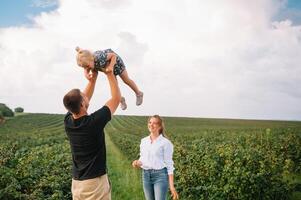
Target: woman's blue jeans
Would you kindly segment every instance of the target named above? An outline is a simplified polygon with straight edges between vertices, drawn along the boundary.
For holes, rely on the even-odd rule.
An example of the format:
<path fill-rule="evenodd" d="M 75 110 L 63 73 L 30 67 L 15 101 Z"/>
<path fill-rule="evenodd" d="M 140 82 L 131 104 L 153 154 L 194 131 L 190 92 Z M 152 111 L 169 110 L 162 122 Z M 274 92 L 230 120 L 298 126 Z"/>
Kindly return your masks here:
<path fill-rule="evenodd" d="M 150 169 L 152 170 L 145 170 L 143 169 L 142 177 L 143 183 L 143 188 L 146 200 L 166 200 L 168 189 L 168 175 L 167 170 L 168 169 L 165 168 L 158 170 Z"/>

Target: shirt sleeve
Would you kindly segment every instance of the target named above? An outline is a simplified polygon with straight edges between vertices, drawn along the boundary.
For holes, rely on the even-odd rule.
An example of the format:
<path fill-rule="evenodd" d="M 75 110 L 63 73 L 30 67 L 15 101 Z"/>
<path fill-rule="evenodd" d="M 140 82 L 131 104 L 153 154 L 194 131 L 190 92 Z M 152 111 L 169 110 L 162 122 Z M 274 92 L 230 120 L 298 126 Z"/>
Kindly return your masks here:
<path fill-rule="evenodd" d="M 139 159 L 138 160 L 142 162 L 142 139 L 140 142 L 140 146 Z"/>
<path fill-rule="evenodd" d="M 103 106 L 103 107 L 91 114 L 91 117 L 93 121 L 92 123 L 97 127 L 102 128 L 104 128 L 107 123 L 111 120 L 111 113 L 110 109 L 106 106 Z"/>
<path fill-rule="evenodd" d="M 145 166 L 144 157 L 144 151 L 143 153 L 144 149 L 143 144 L 143 139 L 141 139 L 140 145 L 140 149 L 139 158 L 138 160 L 142 163 L 141 169 L 142 168 Z"/>
<path fill-rule="evenodd" d="M 171 142 L 169 140 L 164 146 L 164 163 L 166 164 L 167 170 L 169 175 L 173 174 L 174 168 L 174 163 L 172 159 L 173 153 L 173 146 Z"/>

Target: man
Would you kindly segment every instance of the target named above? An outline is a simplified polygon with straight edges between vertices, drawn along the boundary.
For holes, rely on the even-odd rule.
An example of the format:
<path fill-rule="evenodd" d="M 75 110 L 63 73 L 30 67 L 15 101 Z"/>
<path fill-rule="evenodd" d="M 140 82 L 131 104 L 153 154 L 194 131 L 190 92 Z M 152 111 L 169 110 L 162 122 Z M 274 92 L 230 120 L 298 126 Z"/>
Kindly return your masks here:
<path fill-rule="evenodd" d="M 68 111 L 64 120 L 65 130 L 69 139 L 71 148 L 73 165 L 72 170 L 72 196 L 74 200 L 111 200 L 111 189 L 106 171 L 106 154 L 104 128 L 117 108 L 120 102 L 121 96 L 116 77 L 113 75 L 113 68 L 116 62 L 116 57 L 113 53 L 113 58 L 109 64 L 105 73 L 109 83 L 111 91 L 111 97 L 104 106 L 92 114 L 88 115 L 87 110 L 89 106 L 89 102 L 93 94 L 98 73 L 94 71 L 90 74 L 86 70 L 85 75 L 88 80 L 88 84 L 83 92 L 78 89 L 73 89 L 65 95 L 63 101 L 64 105 Z"/>

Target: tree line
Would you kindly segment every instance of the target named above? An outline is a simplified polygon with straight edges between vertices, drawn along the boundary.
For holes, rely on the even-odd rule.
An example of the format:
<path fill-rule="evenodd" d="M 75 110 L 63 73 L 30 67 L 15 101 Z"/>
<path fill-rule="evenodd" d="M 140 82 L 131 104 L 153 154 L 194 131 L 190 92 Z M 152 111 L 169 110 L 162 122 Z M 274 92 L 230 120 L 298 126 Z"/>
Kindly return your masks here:
<path fill-rule="evenodd" d="M 14 110 L 14 111 L 5 104 L 4 103 L 0 103 L 0 122 L 3 121 L 4 121 L 4 117 L 14 117 L 14 114 L 17 113 L 23 113 L 24 111 L 25 110 L 21 107 L 16 107 Z"/>

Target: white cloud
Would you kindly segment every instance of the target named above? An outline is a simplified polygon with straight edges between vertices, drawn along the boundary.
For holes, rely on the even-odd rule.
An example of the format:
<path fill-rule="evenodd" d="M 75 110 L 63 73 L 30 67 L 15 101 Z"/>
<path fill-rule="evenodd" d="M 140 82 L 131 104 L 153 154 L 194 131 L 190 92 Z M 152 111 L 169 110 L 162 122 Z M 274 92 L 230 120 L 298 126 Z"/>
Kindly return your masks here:
<path fill-rule="evenodd" d="M 113 1 L 61 0 L 57 10 L 34 17 L 34 27 L 23 27 L 5 28 L 0 30 L 0 94 L 0 101 L 15 107 L 21 105 L 29 112 L 65 112 L 60 100 L 66 91 L 74 87 L 84 88 L 85 84 L 81 69 L 76 67 L 74 46 L 78 46 L 93 50 L 112 48 L 123 57 L 130 76 L 145 93 L 145 103 L 140 107 L 136 107 L 134 93 L 120 81 L 123 94 L 127 99 L 129 107 L 127 111 L 118 111 L 118 114 L 136 114 L 147 115 L 156 113 L 164 115 L 181 116 L 293 119 L 301 119 L 301 110 L 298 105 L 301 99 L 301 91 L 297 86 L 301 84 L 300 71 L 301 51 L 301 27 L 293 25 L 289 19 L 282 21 L 272 21 L 273 17 L 283 6 L 283 1 L 259 0 L 249 2 L 236 0 L 202 1 L 197 0 L 189 1 L 170 0 L 164 1 L 133 1 L 127 0 Z M 92 110 L 103 104 L 109 95 L 108 85 L 101 73 L 91 105 Z"/>

